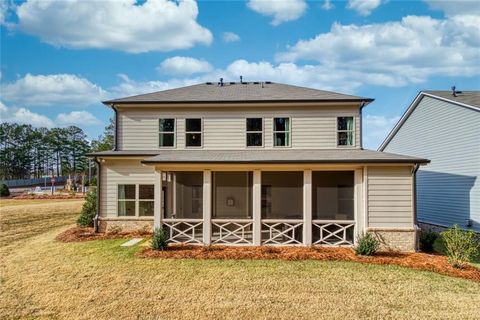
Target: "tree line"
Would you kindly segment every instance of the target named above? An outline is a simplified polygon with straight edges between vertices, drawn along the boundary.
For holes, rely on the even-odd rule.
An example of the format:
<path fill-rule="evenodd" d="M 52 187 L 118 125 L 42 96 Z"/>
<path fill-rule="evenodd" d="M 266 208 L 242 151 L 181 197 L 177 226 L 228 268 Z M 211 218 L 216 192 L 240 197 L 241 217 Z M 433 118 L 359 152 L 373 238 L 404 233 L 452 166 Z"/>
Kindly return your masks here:
<path fill-rule="evenodd" d="M 81 128 L 74 126 L 62 128 L 35 128 L 30 125 L 4 122 L 0 124 L 0 180 L 39 178 L 43 176 L 66 176 L 77 177 L 88 173 L 90 164 L 94 168 L 94 163 L 89 163 L 86 153 L 94 151 L 104 151 L 113 149 L 113 135 L 114 125 L 112 119 L 104 132 L 98 139 L 89 142 L 85 133 Z"/>

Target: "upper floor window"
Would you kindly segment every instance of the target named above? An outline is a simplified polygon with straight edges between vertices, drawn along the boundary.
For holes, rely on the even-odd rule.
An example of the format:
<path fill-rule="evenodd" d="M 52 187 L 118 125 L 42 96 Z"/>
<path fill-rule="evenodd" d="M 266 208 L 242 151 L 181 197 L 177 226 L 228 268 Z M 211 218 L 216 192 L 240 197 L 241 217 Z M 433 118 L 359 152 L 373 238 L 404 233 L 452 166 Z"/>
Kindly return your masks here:
<path fill-rule="evenodd" d="M 263 144 L 263 119 L 261 118 L 247 118 L 246 121 L 246 143 L 247 147 L 261 147 Z"/>
<path fill-rule="evenodd" d="M 353 146 L 354 144 L 354 117 L 338 117 L 337 120 L 337 145 L 342 146 Z"/>
<path fill-rule="evenodd" d="M 169 118 L 167 119 L 160 119 L 159 122 L 159 147 L 174 147 L 175 143 L 175 119 Z"/>
<path fill-rule="evenodd" d="M 274 118 L 273 129 L 273 133 L 274 147 L 286 147 L 290 146 L 290 137 L 291 133 L 290 118 L 283 117 L 279 118 Z"/>
<path fill-rule="evenodd" d="M 201 147 L 202 145 L 202 119 L 198 118 L 194 118 L 190 119 L 186 119 L 186 146 L 189 147 Z"/>

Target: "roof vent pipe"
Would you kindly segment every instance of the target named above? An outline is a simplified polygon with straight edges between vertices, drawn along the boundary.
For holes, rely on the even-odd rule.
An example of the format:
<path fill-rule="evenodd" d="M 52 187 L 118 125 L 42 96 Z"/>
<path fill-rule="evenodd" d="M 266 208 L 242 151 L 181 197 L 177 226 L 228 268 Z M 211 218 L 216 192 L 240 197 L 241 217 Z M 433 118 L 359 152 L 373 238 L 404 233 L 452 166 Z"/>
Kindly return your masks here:
<path fill-rule="evenodd" d="M 244 76 L 240 75 L 240 83 L 243 83 L 243 77 Z"/>
<path fill-rule="evenodd" d="M 458 91 L 456 90 L 456 86 L 453 86 L 451 87 L 452 91 L 452 95 L 453 97 L 457 97 L 457 94 L 461 94 L 462 92 L 463 91 Z"/>
<path fill-rule="evenodd" d="M 220 86 L 223 86 L 224 85 L 223 80 L 223 78 L 220 78 Z"/>

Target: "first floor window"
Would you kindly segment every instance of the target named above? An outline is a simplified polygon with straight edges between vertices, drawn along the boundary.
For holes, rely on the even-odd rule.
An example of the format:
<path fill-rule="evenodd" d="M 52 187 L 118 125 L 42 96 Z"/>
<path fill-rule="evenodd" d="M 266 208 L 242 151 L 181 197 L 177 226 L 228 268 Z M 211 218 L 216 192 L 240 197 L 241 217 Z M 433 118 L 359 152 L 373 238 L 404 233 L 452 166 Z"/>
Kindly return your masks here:
<path fill-rule="evenodd" d="M 202 121 L 199 117 L 194 119 L 186 119 L 186 124 L 185 122 L 186 130 L 186 146 L 189 147 L 201 147 L 202 145 Z"/>
<path fill-rule="evenodd" d="M 286 147 L 290 146 L 290 129 L 291 131 L 290 122 L 290 118 L 283 117 L 279 118 L 274 118 L 273 129 L 273 133 L 274 147 Z"/>
<path fill-rule="evenodd" d="M 133 184 L 119 184 L 118 187 L 118 216 L 154 216 L 154 185 L 144 184 L 139 185 Z"/>
<path fill-rule="evenodd" d="M 340 146 L 353 146 L 354 144 L 354 117 L 338 117 L 337 120 L 337 144 Z"/>
<path fill-rule="evenodd" d="M 171 118 L 167 118 L 163 119 L 159 119 L 159 147 L 174 147 L 175 145 L 175 119 Z"/>
<path fill-rule="evenodd" d="M 154 214 L 154 185 L 139 185 L 139 216 L 153 216 Z"/>
<path fill-rule="evenodd" d="M 135 213 L 136 185 L 132 184 L 126 184 L 122 185 L 118 185 L 118 216 L 135 216 Z"/>
<path fill-rule="evenodd" d="M 246 141 L 247 147 L 261 147 L 263 144 L 263 119 L 261 118 L 247 118 L 246 121 Z"/>

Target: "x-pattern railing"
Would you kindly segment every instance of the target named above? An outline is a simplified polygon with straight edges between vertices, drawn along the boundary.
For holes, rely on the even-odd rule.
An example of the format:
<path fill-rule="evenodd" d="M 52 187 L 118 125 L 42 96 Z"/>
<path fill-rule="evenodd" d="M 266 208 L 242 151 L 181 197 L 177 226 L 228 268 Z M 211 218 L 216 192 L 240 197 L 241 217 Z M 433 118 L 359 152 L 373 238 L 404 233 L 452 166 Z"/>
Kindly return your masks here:
<path fill-rule="evenodd" d="M 216 219 L 212 221 L 213 230 L 212 239 L 212 243 L 217 244 L 245 244 L 249 245 L 253 244 L 252 235 L 253 223 L 251 220 L 247 221 L 243 220 L 220 220 Z"/>
<path fill-rule="evenodd" d="M 282 220 L 284 221 L 276 220 L 268 220 L 270 221 L 262 220 L 262 233 L 268 233 L 268 238 L 262 240 L 263 244 L 274 244 L 278 245 L 295 244 L 302 244 L 301 237 L 301 232 L 303 225 L 303 221 Z"/>
<path fill-rule="evenodd" d="M 163 222 L 164 227 L 168 230 L 169 237 L 169 241 L 173 243 L 202 243 L 202 235 L 201 231 L 203 226 L 203 220 L 199 219 L 193 219 L 177 221 L 171 219 L 165 220 Z M 200 235 L 197 237 L 197 233 Z"/>
<path fill-rule="evenodd" d="M 355 221 L 334 221 L 336 222 L 329 221 L 313 220 L 313 232 L 319 232 L 319 239 L 314 242 L 314 244 L 337 245 L 353 245 L 353 236 L 349 238 L 348 235 L 349 230 L 353 233 L 355 225 Z"/>

